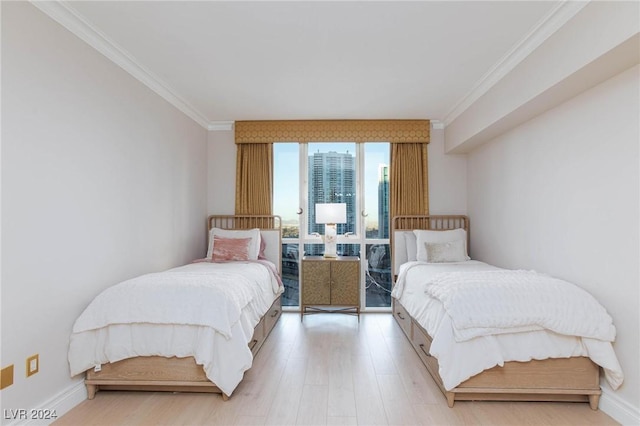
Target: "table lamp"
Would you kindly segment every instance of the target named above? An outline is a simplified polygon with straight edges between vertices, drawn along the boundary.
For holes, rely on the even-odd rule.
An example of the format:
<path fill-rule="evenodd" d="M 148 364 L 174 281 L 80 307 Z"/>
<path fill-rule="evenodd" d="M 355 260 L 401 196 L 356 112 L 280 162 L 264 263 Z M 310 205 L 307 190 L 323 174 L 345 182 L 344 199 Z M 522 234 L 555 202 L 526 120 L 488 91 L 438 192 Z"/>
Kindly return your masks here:
<path fill-rule="evenodd" d="M 315 205 L 315 221 L 319 224 L 325 224 L 324 245 L 324 257 L 333 258 L 337 257 L 336 251 L 337 231 L 336 223 L 346 223 L 346 203 L 319 203 Z"/>

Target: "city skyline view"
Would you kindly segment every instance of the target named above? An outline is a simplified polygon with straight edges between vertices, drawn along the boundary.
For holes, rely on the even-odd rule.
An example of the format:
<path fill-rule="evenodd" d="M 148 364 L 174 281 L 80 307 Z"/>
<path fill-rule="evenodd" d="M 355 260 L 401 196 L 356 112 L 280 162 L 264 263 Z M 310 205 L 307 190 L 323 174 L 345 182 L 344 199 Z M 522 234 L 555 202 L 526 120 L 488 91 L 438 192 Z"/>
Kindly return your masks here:
<path fill-rule="evenodd" d="M 282 219 L 283 227 L 298 226 L 298 209 L 302 208 L 307 215 L 308 206 L 303 206 L 299 196 L 300 190 L 300 157 L 299 153 L 300 145 L 296 143 L 275 143 L 274 148 L 274 213 L 280 215 Z M 379 225 L 379 178 L 380 168 L 389 165 L 389 143 L 366 143 L 365 148 L 365 156 L 363 176 L 364 180 L 364 195 L 365 205 L 360 207 L 367 212 L 365 225 L 366 229 L 378 229 Z M 351 154 L 355 159 L 356 143 L 308 143 L 308 160 L 313 157 L 313 153 L 323 153 L 334 152 L 338 154 Z"/>

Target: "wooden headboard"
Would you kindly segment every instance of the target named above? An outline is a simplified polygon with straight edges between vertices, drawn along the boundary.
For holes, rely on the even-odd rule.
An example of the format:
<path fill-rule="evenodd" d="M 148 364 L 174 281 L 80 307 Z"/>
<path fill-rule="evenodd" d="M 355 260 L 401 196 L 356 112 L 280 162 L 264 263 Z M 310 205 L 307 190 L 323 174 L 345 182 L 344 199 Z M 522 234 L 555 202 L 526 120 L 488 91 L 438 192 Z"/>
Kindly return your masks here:
<path fill-rule="evenodd" d="M 402 252 L 406 253 L 405 239 L 402 233 L 416 229 L 433 230 L 448 230 L 461 228 L 465 230 L 467 235 L 467 247 L 470 247 L 469 232 L 469 220 L 467 216 L 461 215 L 408 215 L 404 216 L 396 216 L 392 218 L 392 233 L 391 233 L 393 276 L 397 276 L 399 267 L 402 262 L 396 254 Z"/>
<path fill-rule="evenodd" d="M 207 221 L 208 229 L 217 228 L 233 230 L 260 228 L 261 236 L 266 243 L 265 250 L 265 257 L 276 265 L 278 272 L 282 273 L 281 268 L 282 241 L 281 238 L 282 233 L 281 228 L 281 217 L 276 215 L 210 215 Z"/>

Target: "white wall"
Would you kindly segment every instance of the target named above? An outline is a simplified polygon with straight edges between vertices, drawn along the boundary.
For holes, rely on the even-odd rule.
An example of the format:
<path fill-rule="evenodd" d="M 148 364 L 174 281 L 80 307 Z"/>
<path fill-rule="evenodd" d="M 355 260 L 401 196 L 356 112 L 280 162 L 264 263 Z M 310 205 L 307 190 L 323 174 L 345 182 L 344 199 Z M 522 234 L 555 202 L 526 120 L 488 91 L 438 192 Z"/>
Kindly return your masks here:
<path fill-rule="evenodd" d="M 630 69 L 475 149 L 468 156 L 468 209 L 473 228 L 471 247 L 476 258 L 507 268 L 535 269 L 574 282 L 594 295 L 606 308 L 613 318 L 618 331 L 615 348 L 626 377 L 623 385 L 616 393 L 607 393 L 627 406 L 636 417 L 640 411 L 640 330 L 640 234 L 640 181 L 639 146 L 640 136 L 639 65 Z"/>
<path fill-rule="evenodd" d="M 430 212 L 434 214 L 466 214 L 466 155 L 445 155 L 444 148 L 444 130 L 431 129 L 431 141 L 428 147 Z M 208 156 L 209 166 L 208 205 L 210 214 L 230 214 L 234 213 L 235 198 L 236 150 L 233 131 L 209 131 Z"/>
<path fill-rule="evenodd" d="M 467 214 L 467 159 L 466 155 L 445 154 L 445 145 L 444 130 L 431 129 L 431 140 L 428 146 L 429 214 Z"/>
<path fill-rule="evenodd" d="M 77 385 L 81 377 L 70 378 L 67 357 L 68 340 L 74 320 L 101 289 L 133 276 L 178 265 L 204 255 L 206 231 L 207 132 L 124 71 L 26 2 L 2 2 L 2 366 L 15 364 L 15 384 L 1 391 L 3 409 L 55 408 L 42 405 Z M 40 355 L 40 373 L 25 379 L 25 359 L 36 352 Z"/>
<path fill-rule="evenodd" d="M 209 214 L 234 214 L 235 210 L 235 190 L 236 168 L 236 149 L 234 135 L 234 131 L 210 131 L 208 137 L 208 210 Z"/>

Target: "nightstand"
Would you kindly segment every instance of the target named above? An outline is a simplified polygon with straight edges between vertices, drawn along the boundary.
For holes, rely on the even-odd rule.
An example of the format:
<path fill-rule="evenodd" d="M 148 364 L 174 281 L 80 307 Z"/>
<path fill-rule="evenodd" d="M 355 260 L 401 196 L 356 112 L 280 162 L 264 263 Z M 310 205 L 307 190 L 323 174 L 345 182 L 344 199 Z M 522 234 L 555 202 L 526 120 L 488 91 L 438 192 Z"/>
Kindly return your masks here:
<path fill-rule="evenodd" d="M 320 256 L 305 256 L 302 260 L 302 275 L 300 283 L 301 305 L 301 321 L 305 314 L 327 312 L 354 314 L 359 318 L 360 302 L 360 259 L 356 256 L 351 256 L 332 258 L 327 258 Z"/>

